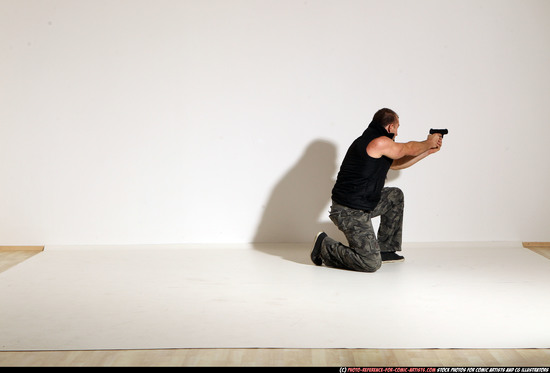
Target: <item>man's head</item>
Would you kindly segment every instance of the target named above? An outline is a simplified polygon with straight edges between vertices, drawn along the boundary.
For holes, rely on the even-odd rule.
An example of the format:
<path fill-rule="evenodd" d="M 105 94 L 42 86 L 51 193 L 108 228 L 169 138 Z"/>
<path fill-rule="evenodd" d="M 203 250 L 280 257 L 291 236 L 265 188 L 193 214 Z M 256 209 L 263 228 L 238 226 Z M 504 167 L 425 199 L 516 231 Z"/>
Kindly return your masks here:
<path fill-rule="evenodd" d="M 394 139 L 397 135 L 397 131 L 399 126 L 399 117 L 392 109 L 384 108 L 377 111 L 374 116 L 372 122 L 383 127 L 390 133 L 394 133 Z"/>

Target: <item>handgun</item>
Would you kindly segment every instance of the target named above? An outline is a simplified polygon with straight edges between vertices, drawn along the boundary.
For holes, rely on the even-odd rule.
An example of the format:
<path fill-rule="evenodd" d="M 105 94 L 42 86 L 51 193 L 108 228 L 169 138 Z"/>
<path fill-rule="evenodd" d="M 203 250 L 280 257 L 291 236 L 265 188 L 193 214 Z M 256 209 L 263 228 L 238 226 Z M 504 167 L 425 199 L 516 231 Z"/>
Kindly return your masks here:
<path fill-rule="evenodd" d="M 448 129 L 435 129 L 431 128 L 429 133 L 432 134 L 437 133 L 442 135 L 442 137 L 447 134 L 448 134 Z"/>

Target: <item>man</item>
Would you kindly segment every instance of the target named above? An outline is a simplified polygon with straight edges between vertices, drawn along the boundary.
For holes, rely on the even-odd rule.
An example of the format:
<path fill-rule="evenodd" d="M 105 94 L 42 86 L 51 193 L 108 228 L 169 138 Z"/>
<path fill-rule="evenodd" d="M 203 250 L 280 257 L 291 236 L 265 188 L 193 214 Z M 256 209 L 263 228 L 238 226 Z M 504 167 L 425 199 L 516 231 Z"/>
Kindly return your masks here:
<path fill-rule="evenodd" d="M 376 112 L 372 121 L 362 135 L 351 144 L 343 161 L 332 192 L 332 204 L 329 217 L 346 236 L 349 247 L 331 238 L 324 231 L 317 234 L 311 254 L 311 259 L 315 264 L 358 271 L 375 272 L 381 267 L 382 262 L 404 261 L 404 258 L 396 253 L 401 250 L 404 199 L 402 191 L 398 188 L 383 187 L 389 168 L 397 170 L 407 168 L 429 155 L 439 151 L 442 145 L 442 135 L 438 134 L 429 135 L 425 141 L 401 143 L 395 142 L 400 124 L 398 115 L 392 110 L 385 108 Z M 378 237 L 376 237 L 370 218 L 381 216 Z"/>

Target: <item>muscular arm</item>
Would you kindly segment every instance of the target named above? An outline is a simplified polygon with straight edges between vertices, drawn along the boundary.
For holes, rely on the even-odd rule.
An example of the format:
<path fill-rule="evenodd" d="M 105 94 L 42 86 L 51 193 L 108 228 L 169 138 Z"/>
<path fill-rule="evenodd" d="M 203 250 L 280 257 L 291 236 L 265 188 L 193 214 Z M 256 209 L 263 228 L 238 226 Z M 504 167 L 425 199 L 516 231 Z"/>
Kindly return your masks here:
<path fill-rule="evenodd" d="M 426 151 L 416 156 L 405 156 L 399 159 L 395 159 L 392 164 L 390 168 L 393 170 L 398 170 L 407 168 L 413 165 L 427 156 L 436 152 L 441 148 L 434 148 Z"/>
<path fill-rule="evenodd" d="M 437 134 L 429 135 L 427 140 L 421 142 L 413 141 L 405 143 L 398 143 L 387 137 L 380 137 L 370 142 L 366 150 L 370 157 L 377 158 L 386 156 L 394 160 L 391 167 L 393 169 L 403 169 L 411 166 L 425 157 L 438 151 L 441 145 L 441 136 Z"/>

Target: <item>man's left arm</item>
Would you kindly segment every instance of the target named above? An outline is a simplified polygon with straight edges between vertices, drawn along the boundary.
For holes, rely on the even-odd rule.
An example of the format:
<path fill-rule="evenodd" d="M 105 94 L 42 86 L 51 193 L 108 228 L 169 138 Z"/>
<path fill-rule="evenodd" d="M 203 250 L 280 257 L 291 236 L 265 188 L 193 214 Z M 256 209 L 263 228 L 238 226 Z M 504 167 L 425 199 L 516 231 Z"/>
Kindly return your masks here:
<path fill-rule="evenodd" d="M 394 160 L 390 168 L 393 170 L 399 170 L 407 168 L 411 166 L 428 156 L 437 152 L 442 148 L 440 143 L 439 147 L 430 149 L 416 156 L 405 156 L 401 158 Z"/>

